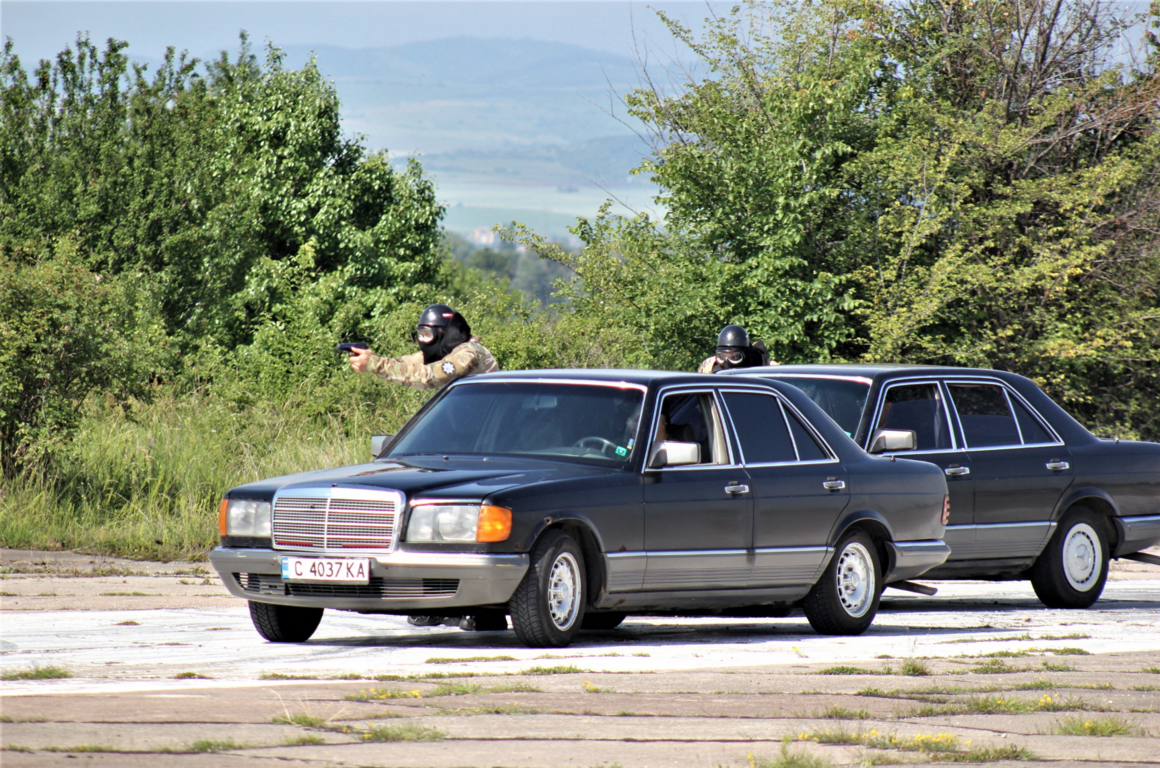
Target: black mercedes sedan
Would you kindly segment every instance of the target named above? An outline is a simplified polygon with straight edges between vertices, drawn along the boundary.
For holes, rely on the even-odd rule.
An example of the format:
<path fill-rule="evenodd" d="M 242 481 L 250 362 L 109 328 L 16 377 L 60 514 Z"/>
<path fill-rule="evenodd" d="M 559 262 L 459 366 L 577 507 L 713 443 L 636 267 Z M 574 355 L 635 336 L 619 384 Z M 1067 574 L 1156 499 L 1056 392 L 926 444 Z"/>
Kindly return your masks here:
<path fill-rule="evenodd" d="M 628 614 L 782 616 L 799 603 L 817 632 L 857 635 L 872 623 L 884 584 L 904 582 L 942 563 L 951 551 L 943 541 L 948 486 L 942 471 L 928 463 L 869 456 L 797 387 L 752 379 L 646 371 L 584 370 L 485 374 L 458 380 L 435 395 L 367 464 L 275 478 L 237 487 L 226 493 L 219 510 L 221 542 L 210 558 L 231 593 L 248 601 L 256 630 L 269 641 L 302 642 L 313 634 L 326 608 L 366 613 L 476 617 L 477 629 L 506 629 L 508 615 L 519 640 L 532 647 L 566 646 L 581 629 L 612 629 Z"/>
<path fill-rule="evenodd" d="M 945 539 L 953 550 L 946 563 L 926 574 L 928 579 L 1029 579 L 1038 598 L 1049 607 L 1084 608 L 1098 600 L 1107 578 L 1109 558 L 1130 557 L 1152 562 L 1151 556 L 1134 554 L 1160 541 L 1160 444 L 1097 438 L 1062 409 L 1026 377 L 996 370 L 908 365 L 785 365 L 738 370 L 744 379 L 793 383 L 826 411 L 845 433 L 871 453 L 920 459 L 942 467 L 949 483 L 950 517 Z"/>

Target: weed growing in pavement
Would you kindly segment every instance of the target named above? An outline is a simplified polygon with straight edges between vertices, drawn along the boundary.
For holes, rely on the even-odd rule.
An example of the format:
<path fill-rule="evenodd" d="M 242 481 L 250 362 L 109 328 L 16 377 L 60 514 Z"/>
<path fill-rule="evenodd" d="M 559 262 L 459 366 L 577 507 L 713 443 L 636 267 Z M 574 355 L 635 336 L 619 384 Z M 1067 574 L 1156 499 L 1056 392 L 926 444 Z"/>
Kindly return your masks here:
<path fill-rule="evenodd" d="M 213 679 L 209 676 L 192 671 L 184 671 L 174 675 L 172 679 Z"/>
<path fill-rule="evenodd" d="M 350 701 L 358 701 L 362 702 L 383 700 L 413 698 L 417 699 L 422 698 L 422 694 L 419 690 L 403 691 L 381 688 L 362 689 L 359 692 L 346 695 L 344 699 Z"/>
<path fill-rule="evenodd" d="M 958 638 L 949 640 L 939 641 L 935 644 L 971 643 L 986 642 L 1028 641 L 1091 639 L 1089 634 L 1074 633 L 1063 635 L 1051 635 L 1051 634 L 1034 637 L 1028 632 L 1018 636 L 991 637 L 981 638 Z"/>
<path fill-rule="evenodd" d="M 1141 670 L 1145 673 L 1160 674 L 1160 667 L 1146 667 Z"/>
<path fill-rule="evenodd" d="M 1026 650 L 1002 650 L 978 655 L 983 658 L 1013 658 L 1026 657 L 1032 654 Z"/>
<path fill-rule="evenodd" d="M 537 714 L 539 710 L 531 708 L 520 707 L 517 702 L 510 705 L 489 705 L 461 708 L 440 710 L 437 714 L 458 716 L 467 715 L 482 715 L 491 714 L 514 715 Z"/>
<path fill-rule="evenodd" d="M 371 742 L 399 742 L 422 741 L 438 741 L 445 738 L 445 734 L 438 730 L 412 724 L 372 726 L 362 732 L 363 740 Z"/>
<path fill-rule="evenodd" d="M 469 683 L 445 683 L 437 686 L 433 689 L 424 695 L 429 697 L 446 696 L 469 695 L 480 693 L 483 689 L 481 685 Z"/>
<path fill-rule="evenodd" d="M 908 676 L 929 676 L 931 673 L 926 664 L 920 660 L 914 659 L 906 659 L 901 665 L 899 673 Z"/>
<path fill-rule="evenodd" d="M 0 746 L 0 751 L 6 751 L 28 753 L 34 752 L 34 749 L 26 746 L 13 744 Z"/>
<path fill-rule="evenodd" d="M 858 745 L 877 750 L 893 750 L 922 753 L 925 758 L 932 761 L 963 762 L 988 762 L 1002 760 L 1029 760 L 1036 759 L 1035 755 L 1025 748 L 1017 745 L 1005 745 L 1001 747 L 970 747 L 970 740 L 962 740 L 952 734 L 920 734 L 909 737 L 879 734 L 875 728 L 863 733 L 845 731 L 825 730 L 799 734 L 797 739 L 826 744 Z"/>
<path fill-rule="evenodd" d="M 1042 669 L 1046 671 L 1065 672 L 1075 671 L 1075 667 L 1071 665 L 1061 662 L 1053 663 L 1046 660 L 1042 662 Z"/>
<path fill-rule="evenodd" d="M 189 747 L 187 751 L 197 753 L 217 753 L 234 750 L 245 749 L 245 745 L 237 743 L 231 740 L 199 740 L 192 743 Z"/>
<path fill-rule="evenodd" d="M 60 667 L 52 666 L 35 666 L 29 669 L 0 674 L 0 679 L 5 681 L 55 679 L 72 678 L 72 674 L 68 671 Z"/>
<path fill-rule="evenodd" d="M 39 751 L 59 753 L 96 753 L 115 752 L 119 749 L 106 745 L 92 744 L 83 744 L 66 747 L 52 746 L 39 747 Z"/>
<path fill-rule="evenodd" d="M 539 666 L 535 666 L 522 671 L 517 674 L 530 675 L 542 675 L 575 674 L 587 672 L 590 670 L 584 670 L 572 665 L 558 665 L 549 667 Z"/>
<path fill-rule="evenodd" d="M 789 748 L 793 738 L 787 737 L 783 740 L 779 756 L 771 760 L 758 759 L 752 754 L 748 754 L 747 768 L 832 768 L 832 762 L 823 756 L 813 755 L 801 751 L 791 752 Z"/>
<path fill-rule="evenodd" d="M 1028 667 L 1016 667 L 1008 664 L 1000 658 L 996 658 L 984 663 L 976 666 L 969 671 L 975 674 L 1002 674 L 1022 672 L 1032 670 Z"/>
<path fill-rule="evenodd" d="M 1075 647 L 1063 647 L 1065 648 L 1053 649 L 1041 649 L 1050 651 L 1058 656 L 1075 655 L 1091 655 L 1091 653 L 1081 648 Z"/>
<path fill-rule="evenodd" d="M 487 693 L 511 693 L 515 692 L 524 693 L 537 693 L 542 692 L 542 689 L 526 683 L 514 683 L 505 685 L 491 686 L 485 689 Z"/>
<path fill-rule="evenodd" d="M 870 718 L 870 714 L 866 709 L 861 709 L 856 711 L 838 706 L 831 706 L 823 712 L 814 714 L 813 717 L 821 719 L 830 719 L 847 720 L 866 719 Z"/>
<path fill-rule="evenodd" d="M 140 626 L 139 622 L 131 620 L 119 622 L 115 626 Z"/>
<path fill-rule="evenodd" d="M 615 692 L 613 688 L 598 687 L 585 680 L 581 687 L 584 692 L 589 693 L 610 693 Z"/>
<path fill-rule="evenodd" d="M 1130 690 L 1139 691 L 1156 691 L 1160 690 L 1160 686 L 1150 685 L 1145 685 L 1141 686 L 1132 686 Z"/>
<path fill-rule="evenodd" d="M 283 746 L 294 746 L 317 745 L 325 744 L 326 740 L 318 735 L 312 734 L 302 734 L 290 737 L 283 742 Z"/>
<path fill-rule="evenodd" d="M 325 728 L 329 726 L 328 721 L 323 718 L 305 713 L 291 715 L 287 713 L 286 715 L 274 717 L 272 722 L 276 724 L 284 724 L 316 728 Z"/>
<path fill-rule="evenodd" d="M 836 666 L 823 669 L 815 673 L 821 675 L 871 675 L 890 674 L 889 669 L 885 670 L 872 670 L 864 668 L 848 666 Z"/>
<path fill-rule="evenodd" d="M 435 657 L 427 659 L 425 663 L 430 664 L 448 664 L 489 661 L 518 661 L 515 657 L 507 655 L 501 655 L 497 656 L 482 656 L 460 657 Z"/>
<path fill-rule="evenodd" d="M 1097 716 L 1088 718 L 1076 717 L 1069 717 L 1057 722 L 1050 733 L 1064 735 L 1113 736 L 1123 736 L 1144 735 L 1139 726 L 1122 718 L 1111 716 L 1102 717 Z"/>

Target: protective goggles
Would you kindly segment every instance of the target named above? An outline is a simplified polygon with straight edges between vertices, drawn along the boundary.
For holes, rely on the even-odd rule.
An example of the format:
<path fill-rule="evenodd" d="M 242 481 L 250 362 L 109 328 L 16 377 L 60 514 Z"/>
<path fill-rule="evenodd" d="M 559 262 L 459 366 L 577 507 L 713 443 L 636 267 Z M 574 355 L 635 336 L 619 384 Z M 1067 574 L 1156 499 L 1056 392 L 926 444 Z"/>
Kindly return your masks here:
<path fill-rule="evenodd" d="M 435 329 L 429 326 L 418 326 L 416 332 L 416 338 L 419 343 L 428 344 L 434 342 L 437 336 Z"/>
<path fill-rule="evenodd" d="M 725 364 L 737 364 L 741 362 L 745 359 L 745 354 L 744 350 L 735 348 L 721 348 L 716 351 L 716 359 L 718 363 Z"/>

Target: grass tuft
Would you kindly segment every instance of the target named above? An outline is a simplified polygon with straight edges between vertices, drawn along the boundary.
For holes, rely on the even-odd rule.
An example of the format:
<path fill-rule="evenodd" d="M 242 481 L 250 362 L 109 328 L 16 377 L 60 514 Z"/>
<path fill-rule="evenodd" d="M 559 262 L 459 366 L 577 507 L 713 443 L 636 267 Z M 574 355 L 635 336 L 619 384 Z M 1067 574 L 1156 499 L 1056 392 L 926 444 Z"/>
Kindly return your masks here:
<path fill-rule="evenodd" d="M 530 675 L 543 675 L 574 674 L 582 673 L 589 671 L 577 667 L 573 665 L 558 665 L 556 666 L 535 666 L 520 672 L 517 674 Z"/>
<path fill-rule="evenodd" d="M 318 745 L 325 744 L 326 740 L 318 735 L 312 734 L 301 734 L 288 738 L 283 742 L 283 746 L 295 746 Z"/>
<path fill-rule="evenodd" d="M 403 742 L 426 741 L 438 741 L 446 738 L 444 733 L 435 729 L 412 724 L 373 726 L 362 732 L 363 740 L 370 742 Z"/>
<path fill-rule="evenodd" d="M 188 751 L 196 753 L 217 753 L 235 750 L 244 749 L 245 745 L 237 743 L 231 740 L 198 740 L 191 744 Z"/>
<path fill-rule="evenodd" d="M 476 662 L 495 661 L 518 661 L 515 657 L 507 655 L 499 655 L 497 656 L 481 656 L 459 657 L 435 657 L 427 659 L 425 663 L 432 664 L 450 664 Z"/>
<path fill-rule="evenodd" d="M 931 671 L 923 661 L 915 659 L 905 659 L 900 668 L 900 674 L 908 676 L 927 676 L 931 675 Z"/>
<path fill-rule="evenodd" d="M 821 670 L 815 673 L 821 675 L 868 675 L 889 674 L 889 671 L 885 672 L 878 670 L 872 670 L 860 667 L 846 666 L 836 666 Z"/>
<path fill-rule="evenodd" d="M 787 737 L 782 743 L 780 754 L 772 760 L 765 760 L 757 758 L 751 753 L 748 757 L 747 768 L 832 768 L 832 762 L 823 756 L 815 755 L 802 751 L 790 751 L 789 747 L 792 742 L 792 738 Z"/>
<path fill-rule="evenodd" d="M 821 719 L 853 720 L 866 719 L 870 718 L 870 713 L 866 709 L 852 710 L 839 706 L 831 706 L 823 712 L 814 714 L 814 717 Z"/>
<path fill-rule="evenodd" d="M 1139 726 L 1122 718 L 1111 716 L 1096 716 L 1087 718 L 1074 716 L 1059 721 L 1052 729 L 1052 733 L 1062 735 L 1078 735 L 1107 737 L 1112 736 L 1124 736 L 1143 735 Z"/>
<path fill-rule="evenodd" d="M 184 671 L 174 675 L 172 679 L 213 679 L 209 676 L 192 671 Z"/>
<path fill-rule="evenodd" d="M 5 681 L 26 680 L 58 679 L 69 678 L 73 676 L 70 672 L 60 667 L 52 666 L 35 666 L 29 669 L 0 674 L 0 679 Z"/>

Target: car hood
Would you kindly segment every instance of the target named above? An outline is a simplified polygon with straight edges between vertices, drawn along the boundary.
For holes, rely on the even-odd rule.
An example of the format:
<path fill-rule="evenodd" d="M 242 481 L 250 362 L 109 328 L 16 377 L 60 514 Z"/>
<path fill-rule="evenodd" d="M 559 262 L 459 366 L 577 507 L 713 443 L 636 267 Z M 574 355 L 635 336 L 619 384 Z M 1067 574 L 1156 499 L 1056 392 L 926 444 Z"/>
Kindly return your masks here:
<path fill-rule="evenodd" d="M 618 470 L 576 463 L 472 457 L 423 456 L 381 461 L 332 469 L 307 472 L 266 479 L 231 489 L 227 495 L 232 498 L 271 500 L 276 492 L 291 488 L 326 487 L 334 486 L 401 490 L 409 499 L 414 497 L 482 500 L 491 495 L 512 487 L 611 473 Z"/>

